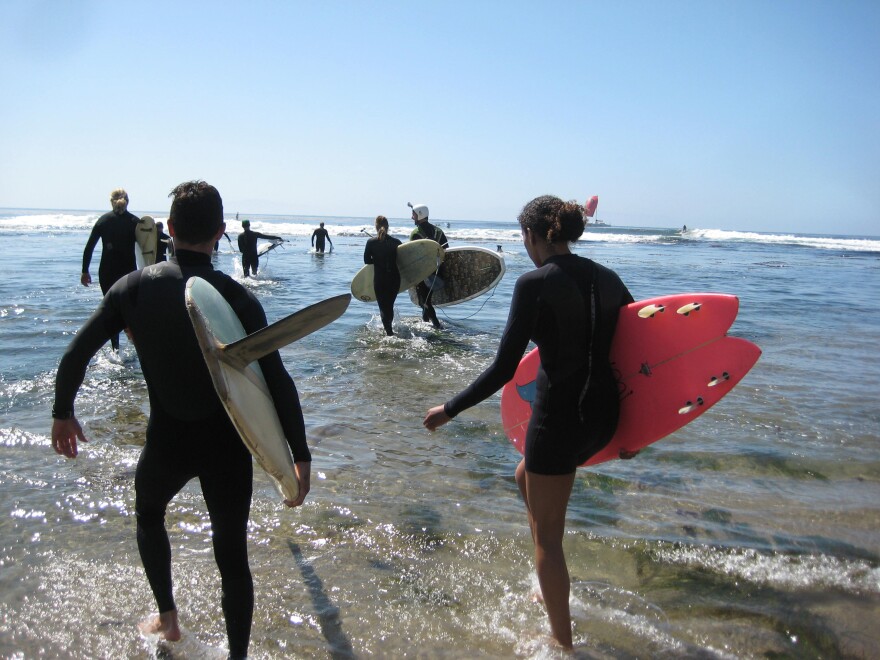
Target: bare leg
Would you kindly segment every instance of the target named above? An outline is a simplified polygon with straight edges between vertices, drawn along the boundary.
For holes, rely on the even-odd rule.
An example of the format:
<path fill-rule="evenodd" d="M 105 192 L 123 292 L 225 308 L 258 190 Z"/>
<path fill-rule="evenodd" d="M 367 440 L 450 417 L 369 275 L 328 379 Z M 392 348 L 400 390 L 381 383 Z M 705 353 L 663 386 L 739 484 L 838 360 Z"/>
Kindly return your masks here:
<path fill-rule="evenodd" d="M 177 610 L 175 609 L 144 620 L 137 626 L 143 633 L 149 635 L 156 635 L 168 641 L 180 641 L 181 635 L 178 620 Z"/>
<path fill-rule="evenodd" d="M 575 476 L 575 472 L 565 475 L 542 475 L 525 471 L 523 466 L 521 480 L 519 467 L 517 471 L 517 483 L 523 482 L 525 489 L 525 500 L 535 546 L 536 570 L 553 637 L 565 649 L 572 649 L 571 617 L 569 605 L 570 581 L 563 549 L 563 541 L 566 511 Z"/>

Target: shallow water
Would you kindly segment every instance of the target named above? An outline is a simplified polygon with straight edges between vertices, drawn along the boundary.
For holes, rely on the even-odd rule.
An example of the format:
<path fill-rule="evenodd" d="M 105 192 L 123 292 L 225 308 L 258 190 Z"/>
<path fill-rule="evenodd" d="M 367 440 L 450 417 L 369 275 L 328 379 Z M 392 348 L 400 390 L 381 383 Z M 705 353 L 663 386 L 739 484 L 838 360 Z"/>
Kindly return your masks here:
<path fill-rule="evenodd" d="M 637 299 L 681 291 L 717 291 L 739 294 L 742 308 L 731 333 L 756 342 L 765 352 L 754 369 L 730 395 L 695 422 L 630 461 L 613 461 L 578 473 L 570 508 L 567 540 L 577 652 L 580 657 L 764 657 L 876 657 L 880 608 L 880 428 L 878 344 L 880 337 L 880 240 L 839 237 L 789 237 L 696 231 L 682 237 L 665 230 L 611 228 L 591 231 L 575 249 L 617 270 Z M 249 535 L 257 595 L 251 654 L 256 658 L 397 656 L 444 657 L 554 657 L 542 607 L 531 600 L 536 589 L 527 524 L 511 474 L 518 458 L 500 430 L 497 395 L 431 435 L 420 426 L 425 411 L 461 389 L 491 361 L 517 276 L 531 267 L 512 224 L 455 222 L 446 232 L 455 244 L 502 245 L 509 270 L 493 295 L 440 311 L 447 330 L 434 332 L 403 294 L 397 300 L 397 338 L 384 338 L 376 307 L 354 301 L 341 320 L 281 351 L 299 389 L 314 457 L 312 492 L 302 510 L 284 510 L 267 478 L 258 472 Z M 146 391 L 132 346 L 123 340 L 123 361 L 99 353 L 76 402 L 90 443 L 73 462 L 54 455 L 48 437 L 55 367 L 66 344 L 98 302 L 99 290 L 78 285 L 82 246 L 97 213 L 0 211 L 0 232 L 10 248 L 0 254 L 0 446 L 0 655 L 7 657 L 148 657 L 157 651 L 134 627 L 155 608 L 137 557 L 133 515 L 133 475 L 148 414 Z M 263 261 L 259 279 L 248 282 L 274 320 L 321 299 L 345 292 L 360 265 L 367 219 L 324 218 L 336 249 L 323 257 L 310 254 L 308 243 L 316 218 L 253 218 L 255 229 L 291 238 Z M 197 484 L 190 484 L 169 509 L 177 599 L 186 636 L 173 656 L 212 657 L 223 652 L 225 639 L 206 513 Z M 217 268 L 241 275 L 228 243 L 217 257 Z M 406 222 L 392 220 L 392 233 L 406 232 Z"/>

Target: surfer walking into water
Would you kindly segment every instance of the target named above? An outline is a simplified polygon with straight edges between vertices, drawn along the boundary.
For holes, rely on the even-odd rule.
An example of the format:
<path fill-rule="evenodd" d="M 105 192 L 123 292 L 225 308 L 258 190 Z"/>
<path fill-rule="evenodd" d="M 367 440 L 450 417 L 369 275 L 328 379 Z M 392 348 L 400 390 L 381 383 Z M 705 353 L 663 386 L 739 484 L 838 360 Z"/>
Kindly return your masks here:
<path fill-rule="evenodd" d="M 379 307 L 381 320 L 387 336 L 394 336 L 392 325 L 394 313 L 394 305 L 400 286 L 400 275 L 397 264 L 397 249 L 401 244 L 401 240 L 388 235 L 389 225 L 386 217 L 381 215 L 375 219 L 375 228 L 377 232 L 377 236 L 369 238 L 366 244 L 364 254 L 364 264 L 374 264 L 373 285 Z"/>
<path fill-rule="evenodd" d="M 169 250 L 173 256 L 173 244 L 169 235 L 164 232 L 164 226 L 162 222 L 156 222 L 157 236 L 157 241 L 156 262 L 162 262 L 167 260 L 167 253 Z"/>
<path fill-rule="evenodd" d="M 571 253 L 569 245 L 583 234 L 585 225 L 581 206 L 547 195 L 529 202 L 518 215 L 524 246 L 536 269 L 521 275 L 515 286 L 508 321 L 494 361 L 472 384 L 444 404 L 430 409 L 422 423 L 432 431 L 499 390 L 513 377 L 530 340 L 538 346 L 541 362 L 536 381 L 536 393 L 525 442 L 524 456 L 514 475 L 525 505 L 534 545 L 536 570 L 553 637 L 565 649 L 573 648 L 569 605 L 570 581 L 563 550 L 565 517 L 577 467 L 606 446 L 616 430 L 619 412 L 617 383 L 608 358 L 620 308 L 634 300 L 615 272 L 590 260 Z"/>
<path fill-rule="evenodd" d="M 410 240 L 430 239 L 436 242 L 445 250 L 448 246 L 448 241 L 442 229 L 429 222 L 429 209 L 425 204 L 409 205 L 412 210 L 412 219 L 416 226 L 411 233 Z M 430 321 L 436 330 L 442 328 L 432 304 L 433 287 L 422 281 L 416 285 L 417 300 L 422 310 L 422 321 Z"/>
<path fill-rule="evenodd" d="M 275 236 L 262 234 L 262 233 L 250 230 L 250 220 L 242 220 L 241 224 L 243 231 L 238 237 L 238 246 L 242 256 L 242 265 L 244 277 L 248 277 L 251 272 L 256 277 L 259 264 L 259 256 L 257 250 L 257 241 L 260 239 L 282 242 L 282 238 Z M 219 243 L 219 235 L 217 241 Z"/>
<path fill-rule="evenodd" d="M 331 251 L 333 246 L 332 241 L 329 237 L 329 233 L 324 226 L 324 222 L 320 222 L 319 227 L 314 230 L 311 239 L 311 243 L 317 253 L 324 253 L 325 249 L 325 240 L 330 243 Z"/>
<path fill-rule="evenodd" d="M 182 637 L 172 588 L 170 539 L 164 525 L 166 509 L 173 497 L 192 479 L 198 477 L 211 522 L 211 539 L 221 579 L 223 609 L 231 659 L 247 657 L 255 594 L 247 554 L 247 530 L 252 494 L 253 462 L 216 392 L 185 305 L 185 287 L 189 277 L 198 276 L 213 285 L 231 305 L 248 334 L 267 326 L 264 310 L 253 294 L 229 276 L 213 269 L 211 262 L 213 247 L 224 231 L 222 201 L 217 190 L 201 180 L 176 186 L 167 225 L 176 247 L 172 259 L 135 272 L 115 284 L 66 350 L 57 370 L 51 437 L 54 451 L 71 459 L 78 455 L 78 443 L 88 441 L 74 413 L 74 401 L 91 358 L 114 332 L 130 329 L 146 381 L 151 405 L 145 443 L 135 472 L 135 508 L 138 550 L 160 614 L 140 624 L 141 630 L 174 642 Z M 298 486 L 297 499 L 284 503 L 291 507 L 301 505 L 310 489 L 311 461 L 298 394 L 277 350 L 258 360 L 292 454 Z"/>
<path fill-rule="evenodd" d="M 84 249 L 80 281 L 83 286 L 88 286 L 92 283 L 89 268 L 95 246 L 100 238 L 102 245 L 102 250 L 99 268 L 99 283 L 104 295 L 118 279 L 137 269 L 135 254 L 136 244 L 136 230 L 139 219 L 127 210 L 129 199 L 127 192 L 120 187 L 111 192 L 110 199 L 112 211 L 101 216 L 93 227 Z M 110 337 L 112 349 L 119 351 L 119 337 L 118 333 Z"/>

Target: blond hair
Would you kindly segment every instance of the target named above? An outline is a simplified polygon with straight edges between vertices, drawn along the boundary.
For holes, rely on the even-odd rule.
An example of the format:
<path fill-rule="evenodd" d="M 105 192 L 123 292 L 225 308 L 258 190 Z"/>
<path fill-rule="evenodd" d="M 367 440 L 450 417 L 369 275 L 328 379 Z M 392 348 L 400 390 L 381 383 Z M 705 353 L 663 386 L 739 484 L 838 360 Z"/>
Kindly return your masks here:
<path fill-rule="evenodd" d="M 122 188 L 118 188 L 111 191 L 110 198 L 111 205 L 114 210 L 115 211 L 120 213 L 126 209 L 129 202 L 129 198 L 127 192 Z"/>

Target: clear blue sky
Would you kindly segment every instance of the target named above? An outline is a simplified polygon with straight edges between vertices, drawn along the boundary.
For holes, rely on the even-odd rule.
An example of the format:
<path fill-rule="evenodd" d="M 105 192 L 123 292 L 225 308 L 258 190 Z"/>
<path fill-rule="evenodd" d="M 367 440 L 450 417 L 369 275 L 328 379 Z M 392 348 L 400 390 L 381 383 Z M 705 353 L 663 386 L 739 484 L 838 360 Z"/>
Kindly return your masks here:
<path fill-rule="evenodd" d="M 613 224 L 880 235 L 880 1 L 711 0 L 656 2 L 431 2 L 113 2 L 0 0 L 0 207 L 103 209 L 114 186 L 128 188 L 135 213 L 168 209 L 167 192 L 180 181 L 201 177 L 219 187 L 227 212 L 406 217 L 406 201 L 428 203 L 434 219 L 513 219 L 527 200 L 544 192 L 582 201 L 594 193 L 600 196 L 599 217 Z"/>

